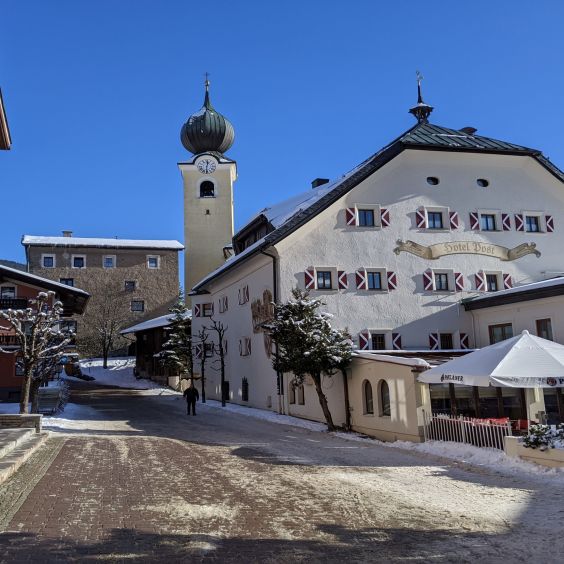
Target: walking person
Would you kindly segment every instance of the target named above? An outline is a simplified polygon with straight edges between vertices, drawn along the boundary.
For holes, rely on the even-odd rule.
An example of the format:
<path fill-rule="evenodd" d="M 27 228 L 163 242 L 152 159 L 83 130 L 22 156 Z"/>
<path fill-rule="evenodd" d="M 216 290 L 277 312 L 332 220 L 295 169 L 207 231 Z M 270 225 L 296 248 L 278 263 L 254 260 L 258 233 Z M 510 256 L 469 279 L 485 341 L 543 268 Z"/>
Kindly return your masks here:
<path fill-rule="evenodd" d="M 190 415 L 190 410 L 193 416 L 197 415 L 196 414 L 196 402 L 199 398 L 199 394 L 197 389 L 194 386 L 193 380 L 191 380 L 189 387 L 187 387 L 183 394 L 186 400 L 187 404 L 187 415 Z"/>

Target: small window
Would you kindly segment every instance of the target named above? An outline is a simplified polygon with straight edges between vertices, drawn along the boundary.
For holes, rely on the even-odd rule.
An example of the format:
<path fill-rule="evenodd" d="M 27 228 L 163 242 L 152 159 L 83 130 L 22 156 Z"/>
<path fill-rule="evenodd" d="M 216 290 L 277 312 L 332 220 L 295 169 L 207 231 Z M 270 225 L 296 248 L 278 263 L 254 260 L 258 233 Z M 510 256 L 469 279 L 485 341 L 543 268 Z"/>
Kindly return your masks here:
<path fill-rule="evenodd" d="M 372 388 L 371 383 L 366 379 L 363 384 L 364 408 L 364 414 L 374 414 L 373 397 Z"/>
<path fill-rule="evenodd" d="M 134 312 L 144 312 L 145 308 L 145 305 L 143 300 L 132 300 L 131 303 L 131 311 Z"/>
<path fill-rule="evenodd" d="M 427 212 L 428 224 L 428 229 L 444 229 L 443 222 L 443 215 L 441 212 L 429 211 Z"/>
<path fill-rule="evenodd" d="M 540 319 L 536 320 L 536 325 L 537 335 L 542 338 L 553 341 L 553 335 L 551 323 L 551 318 L 546 319 Z"/>
<path fill-rule="evenodd" d="M 372 272 L 368 271 L 367 274 L 367 284 L 369 290 L 382 290 L 381 276 L 381 272 Z"/>
<path fill-rule="evenodd" d="M 103 257 L 103 267 L 106 268 L 115 268 L 116 264 L 116 257 L 112 255 L 108 255 Z"/>
<path fill-rule="evenodd" d="M 214 183 L 208 180 L 204 181 L 200 184 L 200 197 L 203 198 L 211 198 L 215 197 L 215 187 Z"/>
<path fill-rule="evenodd" d="M 241 391 L 241 397 L 242 401 L 248 402 L 249 400 L 249 386 L 248 379 L 245 377 L 242 378 Z"/>
<path fill-rule="evenodd" d="M 449 286 L 448 273 L 440 273 L 434 272 L 435 291 L 448 291 L 450 290 Z"/>
<path fill-rule="evenodd" d="M 440 341 L 440 348 L 443 350 L 451 350 L 454 348 L 453 343 L 453 337 L 451 333 L 442 333 L 439 335 Z"/>
<path fill-rule="evenodd" d="M 489 326 L 489 330 L 490 344 L 494 344 L 513 337 L 513 331 L 511 322 L 510 323 L 502 324 L 493 325 Z"/>
<path fill-rule="evenodd" d="M 316 271 L 317 279 L 317 289 L 332 289 L 332 280 L 331 271 Z"/>
<path fill-rule="evenodd" d="M 295 404 L 296 402 L 296 390 L 295 386 L 293 382 L 289 382 L 288 391 L 288 398 L 289 404 Z"/>
<path fill-rule="evenodd" d="M 303 384 L 298 386 L 297 387 L 297 396 L 298 404 L 301 405 L 305 405 L 305 392 Z"/>
<path fill-rule="evenodd" d="M 385 335 L 386 334 L 380 333 L 372 333 L 371 336 L 371 340 L 372 350 L 386 350 Z"/>
<path fill-rule="evenodd" d="M 54 268 L 55 266 L 55 256 L 53 255 L 42 255 L 42 264 L 43 268 Z"/>
<path fill-rule="evenodd" d="M 483 178 L 478 178 L 476 181 L 478 186 L 481 187 L 488 187 L 489 185 L 489 181 Z"/>
<path fill-rule="evenodd" d="M 213 303 L 205 303 L 203 304 L 202 305 L 202 312 L 203 312 L 202 316 L 205 317 L 212 317 L 214 312 Z"/>
<path fill-rule="evenodd" d="M 360 226 L 375 227 L 374 209 L 358 209 L 358 225 Z"/>
<path fill-rule="evenodd" d="M 496 222 L 496 218 L 495 214 L 480 214 L 480 229 L 483 231 L 494 231 L 497 229 Z"/>
<path fill-rule="evenodd" d="M 16 287 L 14 286 L 4 286 L 0 288 L 0 298 L 7 299 L 15 299 L 16 297 Z"/>
<path fill-rule="evenodd" d="M 160 265 L 160 257 L 158 256 L 147 256 L 147 267 L 150 269 L 159 269 Z"/>
<path fill-rule="evenodd" d="M 75 333 L 76 335 L 77 329 L 77 321 L 75 320 L 62 320 L 60 321 L 59 322 L 59 330 L 63 333 Z"/>
<path fill-rule="evenodd" d="M 126 292 L 131 292 L 135 291 L 136 287 L 136 283 L 135 281 L 127 280 L 124 283 L 124 288 Z"/>
<path fill-rule="evenodd" d="M 525 230 L 528 232 L 540 232 L 540 220 L 538 216 L 532 216 L 526 215 L 525 218 Z"/>
<path fill-rule="evenodd" d="M 72 255 L 72 268 L 76 268 L 78 269 L 85 268 L 86 266 L 86 256 L 84 255 Z"/>
<path fill-rule="evenodd" d="M 74 278 L 60 278 L 59 281 L 62 284 L 72 287 L 74 287 Z"/>
<path fill-rule="evenodd" d="M 486 274 L 486 283 L 487 291 L 490 292 L 495 292 L 499 290 L 498 278 L 498 274 Z"/>
<path fill-rule="evenodd" d="M 389 387 L 386 381 L 380 381 L 380 405 L 381 409 L 380 414 L 382 416 L 391 416 L 390 397 Z"/>
<path fill-rule="evenodd" d="M 431 176 L 426 178 L 426 180 L 428 184 L 434 186 L 439 184 L 439 178 L 437 177 Z"/>
<path fill-rule="evenodd" d="M 214 352 L 214 344 L 212 343 L 205 343 L 204 345 L 204 349 L 205 357 L 208 358 L 213 356 Z"/>

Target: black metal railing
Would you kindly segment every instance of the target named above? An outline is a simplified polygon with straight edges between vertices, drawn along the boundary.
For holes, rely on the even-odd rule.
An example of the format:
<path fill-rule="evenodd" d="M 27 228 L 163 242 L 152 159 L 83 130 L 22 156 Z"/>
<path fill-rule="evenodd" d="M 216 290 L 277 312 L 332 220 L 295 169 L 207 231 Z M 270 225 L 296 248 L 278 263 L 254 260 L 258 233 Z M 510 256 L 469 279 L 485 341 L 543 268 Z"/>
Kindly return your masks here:
<path fill-rule="evenodd" d="M 26 309 L 28 306 L 28 298 L 0 298 L 0 310 L 15 309 Z"/>

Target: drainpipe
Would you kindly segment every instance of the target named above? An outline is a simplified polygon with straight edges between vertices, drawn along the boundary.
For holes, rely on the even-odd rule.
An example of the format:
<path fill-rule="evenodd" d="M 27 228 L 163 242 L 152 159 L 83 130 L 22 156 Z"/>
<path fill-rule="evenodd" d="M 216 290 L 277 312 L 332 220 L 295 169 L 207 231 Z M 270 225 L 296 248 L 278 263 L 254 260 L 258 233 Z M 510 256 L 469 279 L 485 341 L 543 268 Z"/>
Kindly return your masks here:
<path fill-rule="evenodd" d="M 344 390 L 344 396 L 345 418 L 345 423 L 346 431 L 351 431 L 351 415 L 350 411 L 349 390 L 347 372 L 346 368 L 341 369 L 343 378 Z"/>
<path fill-rule="evenodd" d="M 273 300 L 276 305 L 278 302 L 278 281 L 277 277 L 278 271 L 277 257 L 262 250 L 261 249 L 260 253 L 272 259 L 272 269 L 273 291 Z M 282 415 L 284 412 L 283 396 L 284 388 L 283 373 L 277 371 L 278 399 L 278 412 Z M 278 346 L 275 342 L 275 354 L 278 354 Z"/>

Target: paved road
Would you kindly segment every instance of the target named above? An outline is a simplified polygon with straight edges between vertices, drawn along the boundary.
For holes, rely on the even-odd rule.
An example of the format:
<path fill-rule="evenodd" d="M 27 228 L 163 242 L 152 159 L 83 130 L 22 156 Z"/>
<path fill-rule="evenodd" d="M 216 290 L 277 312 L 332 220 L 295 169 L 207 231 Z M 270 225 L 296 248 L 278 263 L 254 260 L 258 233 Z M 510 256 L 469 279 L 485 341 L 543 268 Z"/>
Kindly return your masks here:
<path fill-rule="evenodd" d="M 527 478 L 513 478 L 431 457 L 360 442 L 347 441 L 329 434 L 276 424 L 200 405 L 196 418 L 187 418 L 179 396 L 148 396 L 133 391 L 87 388 L 73 391 L 72 402 L 92 405 L 97 413 L 74 430 L 54 434 L 45 447 L 9 481 L 0 496 L 0 562 L 201 562 L 401 562 L 414 559 L 425 562 L 561 562 L 564 546 L 561 523 L 564 512 L 564 490 Z"/>

